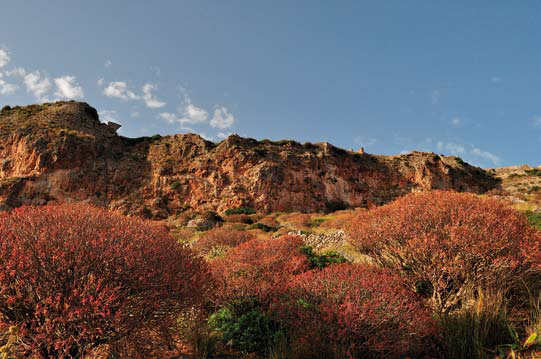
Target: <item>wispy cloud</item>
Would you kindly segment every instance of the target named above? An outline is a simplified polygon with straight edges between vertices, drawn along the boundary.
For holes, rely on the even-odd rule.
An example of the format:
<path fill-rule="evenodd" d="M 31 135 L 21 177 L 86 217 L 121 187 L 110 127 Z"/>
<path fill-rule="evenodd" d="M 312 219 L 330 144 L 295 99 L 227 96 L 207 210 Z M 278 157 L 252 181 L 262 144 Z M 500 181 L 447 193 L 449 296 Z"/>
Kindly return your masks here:
<path fill-rule="evenodd" d="M 82 88 L 77 82 L 76 78 L 73 76 L 64 76 L 55 79 L 54 81 L 56 85 L 57 89 L 55 96 L 66 99 L 80 99 L 84 97 L 84 93 Z"/>
<path fill-rule="evenodd" d="M 501 78 L 497 76 L 493 76 L 491 79 L 491 82 L 495 84 L 502 82 L 502 79 Z"/>
<path fill-rule="evenodd" d="M 445 151 L 451 154 L 456 156 L 464 154 L 466 151 L 465 147 L 463 145 L 457 144 L 452 142 L 446 143 L 440 141 L 438 142 L 437 143 L 437 149 L 440 151 Z"/>
<path fill-rule="evenodd" d="M 119 121 L 117 118 L 117 111 L 115 110 L 103 110 L 98 112 L 101 122 L 114 122 L 119 123 Z"/>
<path fill-rule="evenodd" d="M 461 125 L 462 119 L 459 117 L 456 116 L 451 119 L 451 125 L 454 127 L 459 127 Z"/>
<path fill-rule="evenodd" d="M 210 125 L 215 128 L 224 129 L 230 128 L 235 122 L 235 118 L 228 110 L 228 109 L 223 106 L 215 110 L 214 115 L 210 122 Z"/>
<path fill-rule="evenodd" d="M 483 151 L 476 147 L 475 147 L 471 150 L 471 154 L 485 159 L 491 161 L 494 165 L 498 165 L 502 162 L 501 161 L 500 157 L 499 157 L 494 154 L 487 151 Z"/>
<path fill-rule="evenodd" d="M 164 102 L 159 100 L 153 96 L 152 91 L 158 89 L 157 85 L 147 83 L 143 87 L 143 99 L 147 107 L 152 108 L 160 108 L 165 106 L 167 104 Z"/>
<path fill-rule="evenodd" d="M 125 100 L 137 100 L 141 98 L 135 94 L 135 93 L 128 89 L 127 82 L 118 81 L 114 82 L 110 82 L 108 86 L 103 90 L 103 94 L 108 97 L 117 98 Z"/>
<path fill-rule="evenodd" d="M 104 64 L 105 69 L 106 68 L 110 68 L 112 65 L 112 61 L 108 59 L 107 59 Z"/>
<path fill-rule="evenodd" d="M 27 92 L 32 93 L 38 101 L 45 102 L 49 101 L 47 95 L 51 89 L 52 86 L 49 78 L 39 72 L 41 71 L 35 71 L 24 75 L 24 80 L 23 80 L 26 87 Z"/>
<path fill-rule="evenodd" d="M 7 49 L 0 48 L 0 68 L 4 67 L 6 65 L 10 62 L 10 55 Z"/>
<path fill-rule="evenodd" d="M 180 116 L 170 113 L 161 113 L 160 117 L 170 123 L 178 122 L 182 125 L 191 124 L 204 124 L 208 122 L 208 112 L 202 108 L 189 103 L 185 107 L 184 111 Z"/>
<path fill-rule="evenodd" d="M 219 139 L 224 139 L 228 137 L 233 133 L 230 132 L 226 133 L 222 132 L 220 132 L 215 136 Z"/>
<path fill-rule="evenodd" d="M 537 127 L 541 127 L 541 116 L 534 116 L 532 119 L 532 121 L 533 125 Z"/>
<path fill-rule="evenodd" d="M 3 79 L 4 74 L 1 71 L 0 74 L 0 95 L 8 95 L 12 94 L 17 90 L 18 86 L 14 84 L 9 83 Z"/>
<path fill-rule="evenodd" d="M 354 140 L 355 144 L 358 145 L 365 147 L 370 147 L 377 143 L 377 139 L 375 138 L 370 137 L 356 136 Z"/>

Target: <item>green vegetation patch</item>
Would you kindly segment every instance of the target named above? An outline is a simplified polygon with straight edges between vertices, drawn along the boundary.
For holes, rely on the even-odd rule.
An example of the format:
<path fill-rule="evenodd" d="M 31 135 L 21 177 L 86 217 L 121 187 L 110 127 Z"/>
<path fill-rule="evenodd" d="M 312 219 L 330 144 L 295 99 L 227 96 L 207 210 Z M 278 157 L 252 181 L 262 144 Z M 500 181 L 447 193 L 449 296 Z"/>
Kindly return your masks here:
<path fill-rule="evenodd" d="M 231 345 L 234 349 L 244 353 L 258 353 L 263 356 L 266 352 L 285 337 L 285 332 L 281 329 L 279 324 L 268 315 L 262 312 L 257 303 L 240 302 L 229 307 L 225 307 L 212 314 L 208 320 L 209 326 L 220 334 L 222 343 Z"/>
<path fill-rule="evenodd" d="M 343 263 L 347 262 L 346 258 L 345 258 L 340 254 L 333 251 L 329 251 L 322 254 L 318 254 L 314 253 L 313 248 L 305 245 L 301 247 L 301 252 L 306 255 L 308 260 L 310 264 L 310 268 L 313 269 L 317 268 L 322 269 L 332 264 Z"/>
<path fill-rule="evenodd" d="M 536 227 L 537 229 L 541 230 L 541 214 L 531 211 L 527 211 L 525 214 L 532 225 Z"/>
<path fill-rule="evenodd" d="M 536 169 L 526 170 L 525 171 L 526 173 L 531 176 L 537 176 L 541 177 L 541 169 L 534 168 Z"/>
<path fill-rule="evenodd" d="M 259 229 L 265 232 L 276 232 L 279 228 L 277 227 L 269 226 L 262 223 L 256 223 L 251 225 L 247 228 L 252 229 Z"/>
<path fill-rule="evenodd" d="M 251 215 L 249 214 L 254 214 L 256 213 L 255 209 L 248 207 L 237 207 L 239 208 L 234 208 L 228 209 L 225 211 L 225 215 L 229 216 L 231 215 L 242 214 Z"/>

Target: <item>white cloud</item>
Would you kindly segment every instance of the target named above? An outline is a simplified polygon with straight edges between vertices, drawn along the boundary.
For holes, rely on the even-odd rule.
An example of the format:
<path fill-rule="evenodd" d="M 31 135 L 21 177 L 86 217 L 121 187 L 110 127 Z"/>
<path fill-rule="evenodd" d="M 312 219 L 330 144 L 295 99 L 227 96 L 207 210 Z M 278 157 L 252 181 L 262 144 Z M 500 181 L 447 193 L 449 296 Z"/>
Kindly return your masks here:
<path fill-rule="evenodd" d="M 141 98 L 128 89 L 126 82 L 119 81 L 117 82 L 112 82 L 104 89 L 103 94 L 109 97 L 119 98 L 125 100 L 137 100 Z"/>
<path fill-rule="evenodd" d="M 21 67 L 18 67 L 4 73 L 8 76 L 18 76 L 23 77 L 26 75 L 26 71 L 25 69 Z"/>
<path fill-rule="evenodd" d="M 182 125 L 189 124 L 203 124 L 208 122 L 208 112 L 205 110 L 192 104 L 188 104 L 185 108 L 184 112 L 182 116 L 178 116 L 174 114 L 170 113 L 162 113 L 159 115 L 162 119 L 167 121 L 170 123 L 178 122 Z"/>
<path fill-rule="evenodd" d="M 8 51 L 4 49 L 0 48 L 0 68 L 1 68 L 8 64 L 10 60 L 11 59 Z"/>
<path fill-rule="evenodd" d="M 149 84 L 148 83 L 143 86 L 143 100 L 144 100 L 147 107 L 152 108 L 160 108 L 166 105 L 166 103 L 157 99 L 152 95 L 152 91 L 157 89 L 157 85 Z"/>
<path fill-rule="evenodd" d="M 16 91 L 18 87 L 17 85 L 8 83 L 4 80 L 0 79 L 0 95 L 8 95 L 12 94 Z"/>
<path fill-rule="evenodd" d="M 140 117 L 140 113 L 136 111 L 137 112 L 133 112 L 129 115 L 133 118 L 138 118 Z"/>
<path fill-rule="evenodd" d="M 461 118 L 459 117 L 453 117 L 451 120 L 451 124 L 455 127 L 456 127 L 460 126 L 461 122 Z"/>
<path fill-rule="evenodd" d="M 533 125 L 537 127 L 541 127 L 541 116 L 534 116 L 532 119 Z"/>
<path fill-rule="evenodd" d="M 4 74 L 1 71 L 0 74 L 0 95 L 8 95 L 13 93 L 17 90 L 18 86 L 14 84 L 11 84 L 7 82 L 4 80 L 3 79 Z"/>
<path fill-rule="evenodd" d="M 103 110 L 99 112 L 98 112 L 101 122 L 105 122 L 103 123 L 109 122 L 113 122 L 121 124 L 117 118 L 117 111 L 113 110 Z"/>
<path fill-rule="evenodd" d="M 215 128 L 225 129 L 229 128 L 233 125 L 235 121 L 235 117 L 228 111 L 228 109 L 223 106 L 215 110 L 214 115 L 210 122 L 210 125 Z"/>
<path fill-rule="evenodd" d="M 171 123 L 179 122 L 179 119 L 175 114 L 166 112 L 164 113 L 160 113 L 159 116 L 161 119 Z"/>
<path fill-rule="evenodd" d="M 233 134 L 231 132 L 227 133 L 221 132 L 217 134 L 216 137 L 220 139 L 224 139 L 228 137 Z"/>
<path fill-rule="evenodd" d="M 103 86 L 104 82 L 105 82 L 104 78 L 99 78 L 97 82 L 98 86 Z"/>
<path fill-rule="evenodd" d="M 464 146 L 454 143 L 448 143 L 445 145 L 445 149 L 450 153 L 454 155 L 459 155 L 464 154 L 466 150 Z"/>
<path fill-rule="evenodd" d="M 492 162 L 493 164 L 498 165 L 500 164 L 501 160 L 499 157 L 489 152 L 480 150 L 479 148 L 475 147 L 471 150 L 471 154 L 483 158 Z"/>
<path fill-rule="evenodd" d="M 112 66 L 112 61 L 108 59 L 104 64 L 105 68 L 108 68 Z"/>
<path fill-rule="evenodd" d="M 24 83 L 28 92 L 34 95 L 38 101 L 47 102 L 48 100 L 46 96 L 51 89 L 51 83 L 48 77 L 42 77 L 41 73 L 38 71 L 37 71 L 24 75 Z"/>
<path fill-rule="evenodd" d="M 54 79 L 57 89 L 54 95 L 60 98 L 71 99 L 79 99 L 84 97 L 84 93 L 82 88 L 77 82 L 76 78 L 73 76 L 65 76 Z"/>

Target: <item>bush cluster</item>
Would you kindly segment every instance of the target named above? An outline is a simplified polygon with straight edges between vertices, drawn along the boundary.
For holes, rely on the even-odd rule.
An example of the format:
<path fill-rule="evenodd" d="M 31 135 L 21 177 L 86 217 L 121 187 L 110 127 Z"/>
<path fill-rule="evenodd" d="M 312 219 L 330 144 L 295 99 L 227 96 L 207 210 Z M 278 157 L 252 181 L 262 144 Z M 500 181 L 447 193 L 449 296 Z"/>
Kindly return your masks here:
<path fill-rule="evenodd" d="M 466 297 L 474 297 L 478 288 L 487 288 L 505 293 L 532 269 L 531 253 L 536 251 L 541 240 L 540 233 L 531 226 L 525 217 L 502 202 L 488 198 L 481 198 L 472 194 L 438 191 L 408 195 L 390 204 L 360 213 L 356 219 L 349 224 L 348 230 L 352 243 L 363 252 L 371 256 L 381 265 L 400 273 L 409 287 L 430 298 L 435 309 L 439 312 L 446 313 L 460 307 Z"/>
<path fill-rule="evenodd" d="M 82 205 L 58 205 L 41 207 L 22 207 L 0 216 L 0 325 L 15 326 L 18 338 L 27 353 L 48 358 L 80 357 L 97 346 L 117 342 L 146 327 L 160 326 L 173 321 L 180 310 L 198 303 L 206 294 L 208 271 L 204 262 L 192 255 L 191 251 L 178 245 L 168 234 L 166 229 L 141 220 Z"/>
<path fill-rule="evenodd" d="M 225 346 L 239 354 L 305 359 L 437 357 L 454 358 L 489 358 L 499 351 L 524 350 L 541 336 L 541 319 L 538 300 L 527 328 L 521 331 L 512 328 L 507 308 L 524 309 L 525 283 L 530 289 L 530 299 L 536 299 L 541 285 L 541 233 L 528 222 L 528 218 L 495 200 L 468 194 L 435 191 L 430 193 L 412 194 L 384 206 L 351 214 L 336 214 L 345 223 L 351 243 L 374 261 L 370 264 L 350 264 L 336 252 L 317 253 L 303 243 L 302 237 L 289 235 L 267 239 L 257 238 L 246 232 L 221 227 L 203 233 L 190 249 L 171 238 L 166 229 L 151 222 L 81 205 L 58 205 L 35 208 L 23 207 L 0 215 L 0 356 L 65 358 L 89 356 L 95 348 L 129 346 L 122 354 L 110 352 L 111 357 L 164 357 L 144 351 L 160 338 L 173 338 L 173 329 L 190 343 L 195 353 L 202 358 Z M 311 224 L 311 215 L 291 214 L 284 219 Z M 276 218 L 267 219 L 265 226 L 272 227 Z M 538 218 L 529 213 L 533 225 Z M 251 217 L 244 213 L 230 215 Z"/>

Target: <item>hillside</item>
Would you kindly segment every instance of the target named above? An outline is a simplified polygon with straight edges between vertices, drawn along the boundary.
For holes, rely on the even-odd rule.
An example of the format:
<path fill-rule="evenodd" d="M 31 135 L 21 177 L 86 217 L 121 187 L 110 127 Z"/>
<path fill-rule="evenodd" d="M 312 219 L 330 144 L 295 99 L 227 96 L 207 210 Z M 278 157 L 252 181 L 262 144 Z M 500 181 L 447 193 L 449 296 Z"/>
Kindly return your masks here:
<path fill-rule="evenodd" d="M 511 201 L 514 207 L 520 210 L 536 212 L 541 214 L 541 166 L 537 167 L 532 167 L 528 165 L 514 166 L 498 168 L 487 170 L 501 181 L 501 196 Z"/>
<path fill-rule="evenodd" d="M 0 208 L 11 208 L 26 204 L 44 204 L 50 202 L 82 201 L 132 214 L 159 219 L 175 216 L 187 210 L 198 211 L 213 210 L 220 212 L 242 206 L 251 207 L 263 212 L 293 210 L 305 212 L 315 212 L 347 206 L 360 207 L 385 203 L 410 192 L 443 189 L 483 193 L 499 186 L 499 180 L 483 170 L 465 163 L 459 158 L 419 152 L 393 156 L 374 155 L 343 150 L 328 143 L 302 144 L 288 140 L 275 142 L 268 140 L 259 141 L 233 135 L 219 143 L 210 142 L 195 134 L 128 138 L 117 135 L 118 124 L 101 124 L 96 110 L 85 103 L 71 102 L 57 102 L 46 104 L 11 108 L 6 106 L 0 113 Z"/>

